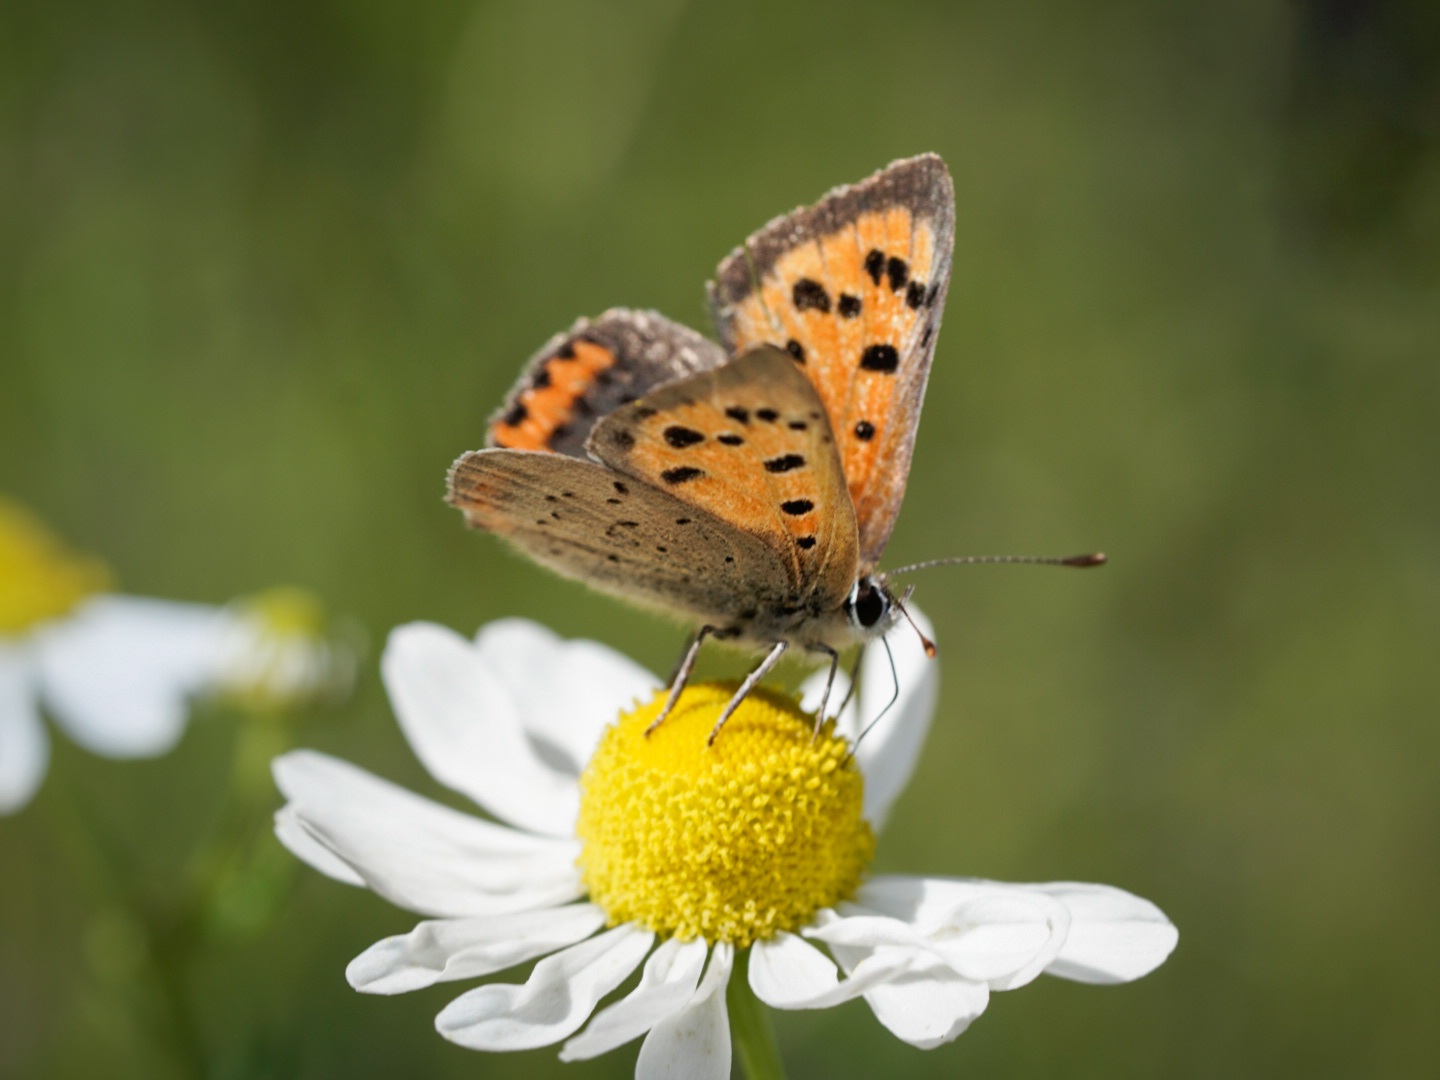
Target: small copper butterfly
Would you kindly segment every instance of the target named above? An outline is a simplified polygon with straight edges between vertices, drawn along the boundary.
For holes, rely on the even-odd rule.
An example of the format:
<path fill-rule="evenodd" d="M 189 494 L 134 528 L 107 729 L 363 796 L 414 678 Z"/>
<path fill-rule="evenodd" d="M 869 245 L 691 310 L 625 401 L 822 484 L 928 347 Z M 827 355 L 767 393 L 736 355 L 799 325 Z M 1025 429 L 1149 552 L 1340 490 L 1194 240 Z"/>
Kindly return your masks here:
<path fill-rule="evenodd" d="M 833 189 L 821 201 L 771 221 L 722 261 L 708 291 L 720 345 L 655 313 L 615 309 L 557 336 L 535 355 L 488 428 L 487 448 L 462 455 L 450 469 L 448 502 L 462 510 L 469 525 L 499 534 L 542 565 L 633 602 L 681 616 L 699 627 L 679 667 L 663 717 L 678 697 L 706 636 L 768 651 L 722 714 L 714 733 L 790 645 L 829 657 L 832 680 L 841 649 L 880 637 L 904 610 L 876 568 L 901 505 L 950 275 L 954 227 L 953 183 L 940 157 L 924 155 L 896 162 L 860 183 Z"/>

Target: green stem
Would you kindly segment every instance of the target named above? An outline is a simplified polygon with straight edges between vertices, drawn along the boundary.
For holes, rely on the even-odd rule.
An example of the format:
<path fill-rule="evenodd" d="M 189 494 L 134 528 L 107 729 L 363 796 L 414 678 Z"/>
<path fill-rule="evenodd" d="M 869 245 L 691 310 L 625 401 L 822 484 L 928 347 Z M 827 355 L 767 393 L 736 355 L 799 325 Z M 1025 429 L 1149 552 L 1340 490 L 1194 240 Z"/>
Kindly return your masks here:
<path fill-rule="evenodd" d="M 755 996 L 748 980 L 749 948 L 737 953 L 735 968 L 727 986 L 727 1003 L 734 1046 L 749 1080 L 785 1080 L 785 1072 L 768 1013 L 765 1007 Z"/>

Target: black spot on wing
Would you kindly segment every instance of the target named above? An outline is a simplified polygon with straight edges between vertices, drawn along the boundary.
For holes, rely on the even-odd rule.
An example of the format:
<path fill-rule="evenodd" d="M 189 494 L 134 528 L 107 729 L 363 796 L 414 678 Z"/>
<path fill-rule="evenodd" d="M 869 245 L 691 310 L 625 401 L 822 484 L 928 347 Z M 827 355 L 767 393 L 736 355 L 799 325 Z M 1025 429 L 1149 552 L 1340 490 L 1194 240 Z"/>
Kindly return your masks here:
<path fill-rule="evenodd" d="M 629 494 L 629 489 L 625 484 L 619 481 L 613 481 L 613 487 L 618 494 L 625 495 Z"/>
<path fill-rule="evenodd" d="M 632 432 L 624 428 L 620 428 L 615 431 L 612 437 L 612 442 L 615 447 L 623 452 L 633 449 L 635 445 L 635 438 Z"/>
<path fill-rule="evenodd" d="M 740 406 L 729 406 L 724 411 L 726 416 L 742 424 L 749 424 L 749 414 L 748 410 Z"/>
<path fill-rule="evenodd" d="M 863 370 L 884 373 L 894 373 L 898 367 L 899 361 L 899 355 L 894 346 L 884 343 L 868 346 L 862 355 L 859 366 Z"/>
<path fill-rule="evenodd" d="M 810 278 L 802 278 L 795 282 L 792 289 L 792 301 L 797 311 L 816 310 L 827 313 L 831 310 L 831 298 L 822 284 Z"/>
<path fill-rule="evenodd" d="M 886 265 L 886 272 L 891 290 L 897 292 L 907 283 L 909 271 L 908 264 L 903 260 L 897 257 L 890 257 Z"/>
<path fill-rule="evenodd" d="M 690 466 L 681 466 L 662 471 L 661 477 L 667 484 L 676 485 L 691 481 L 705 475 L 703 470 Z"/>
<path fill-rule="evenodd" d="M 838 311 L 841 316 L 848 319 L 857 317 L 863 308 L 859 298 L 849 294 L 841 294 L 838 301 Z"/>
<path fill-rule="evenodd" d="M 796 545 L 802 549 L 807 550 L 814 547 L 817 542 L 815 536 L 803 536 L 796 539 Z"/>
<path fill-rule="evenodd" d="M 803 515 L 810 512 L 814 507 L 814 503 L 808 499 L 793 499 L 781 503 L 781 510 L 788 515 L 797 516 Z"/>
<path fill-rule="evenodd" d="M 806 361 L 806 355 L 803 345 L 798 341 L 792 338 L 786 342 L 786 349 L 797 362 L 803 365 Z"/>
<path fill-rule="evenodd" d="M 504 414 L 501 421 L 508 426 L 516 426 L 523 422 L 528 416 L 528 410 L 524 404 L 520 402 L 516 402 L 514 406 Z"/>
<path fill-rule="evenodd" d="M 856 437 L 862 441 L 868 441 L 874 437 L 876 430 L 873 424 L 866 420 L 860 420 L 855 425 L 853 430 Z"/>
<path fill-rule="evenodd" d="M 704 441 L 705 437 L 701 432 L 681 425 L 670 425 L 664 430 L 663 437 L 672 448 L 683 449 Z"/>
<path fill-rule="evenodd" d="M 906 303 L 912 309 L 918 309 L 924 303 L 925 297 L 925 288 L 922 282 L 915 281 L 911 281 L 906 290 Z"/>
<path fill-rule="evenodd" d="M 765 470 L 772 473 L 782 473 L 806 466 L 806 460 L 802 455 L 791 453 L 764 461 Z"/>
<path fill-rule="evenodd" d="M 745 440 L 742 436 L 732 433 L 723 433 L 717 436 L 717 441 L 727 446 L 738 446 L 743 444 Z"/>
<path fill-rule="evenodd" d="M 755 414 L 758 419 L 765 422 L 772 423 L 779 419 L 779 414 L 776 410 L 769 408 L 762 408 L 757 410 Z"/>
<path fill-rule="evenodd" d="M 871 278 L 874 284 L 878 286 L 885 269 L 886 260 L 884 254 L 877 249 L 872 249 L 867 255 L 864 261 L 864 268 Z"/>

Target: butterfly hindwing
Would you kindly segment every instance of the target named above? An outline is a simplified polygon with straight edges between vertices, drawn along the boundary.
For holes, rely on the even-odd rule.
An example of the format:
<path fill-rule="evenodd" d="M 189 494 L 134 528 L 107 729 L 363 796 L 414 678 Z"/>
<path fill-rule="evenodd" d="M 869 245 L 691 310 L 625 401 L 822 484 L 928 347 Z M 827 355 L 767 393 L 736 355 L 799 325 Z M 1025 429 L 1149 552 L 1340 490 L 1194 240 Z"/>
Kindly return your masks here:
<path fill-rule="evenodd" d="M 718 368 L 664 385 L 598 422 L 588 443 L 591 453 L 609 466 L 756 537 L 776 553 L 789 572 L 798 604 L 823 610 L 840 605 L 854 583 L 859 556 L 855 518 L 828 419 L 816 391 L 787 352 L 762 346 Z"/>
<path fill-rule="evenodd" d="M 708 292 L 722 344 L 733 353 L 763 343 L 786 349 L 814 385 L 832 423 L 858 523 L 861 561 L 866 570 L 877 562 L 894 525 L 904 492 L 923 397 L 950 276 L 954 226 L 953 188 L 946 167 L 936 155 L 925 155 L 895 163 L 859 184 L 835 189 L 818 203 L 772 221 L 722 262 Z"/>
<path fill-rule="evenodd" d="M 721 349 L 701 335 L 654 312 L 612 309 L 593 320 L 581 318 L 567 331 L 555 336 L 531 358 L 501 407 L 488 424 L 486 446 L 552 452 L 584 458 L 584 443 L 597 419 L 665 382 L 716 366 L 727 359 Z"/>
<path fill-rule="evenodd" d="M 792 591 L 790 570 L 763 540 L 667 493 L 593 462 L 548 452 L 490 449 L 465 453 L 450 469 L 448 502 L 463 511 L 468 525 L 498 534 L 553 571 L 627 599 L 721 627 L 763 604 L 783 605 Z"/>

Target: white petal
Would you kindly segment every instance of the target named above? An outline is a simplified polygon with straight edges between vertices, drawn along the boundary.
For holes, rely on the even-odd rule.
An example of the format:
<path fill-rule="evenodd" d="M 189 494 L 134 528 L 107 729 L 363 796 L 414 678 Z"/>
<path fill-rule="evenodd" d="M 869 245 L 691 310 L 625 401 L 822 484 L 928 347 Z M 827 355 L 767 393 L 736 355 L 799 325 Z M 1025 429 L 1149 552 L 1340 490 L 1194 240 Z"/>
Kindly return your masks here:
<path fill-rule="evenodd" d="M 532 831 L 555 836 L 571 836 L 580 801 L 575 776 L 543 760 L 524 729 L 523 712 L 507 684 L 482 657 L 477 645 L 443 627 L 416 622 L 393 630 L 381 660 L 382 675 L 401 726 L 414 751 L 437 780 L 468 797 L 503 820 Z M 510 677 L 525 680 L 540 678 L 539 672 L 520 671 Z"/>
<path fill-rule="evenodd" d="M 1046 973 L 1086 983 L 1109 984 L 1128 982 L 1151 972 L 1166 959 L 1178 943 L 1178 931 L 1158 907 L 1148 901 L 1112 886 L 1065 882 L 1028 886 L 1046 893 L 1065 905 L 1072 915 L 1071 929 L 1056 959 L 1046 969 Z"/>
<path fill-rule="evenodd" d="M 848 979 L 840 981 L 834 964 L 817 949 L 793 934 L 783 932 L 752 946 L 749 962 L 749 983 L 757 997 L 767 1004 L 779 1009 L 809 1009 L 828 1008 L 862 995 L 874 987 L 896 977 L 911 965 L 911 958 L 897 951 L 868 957 L 858 963 Z"/>
<path fill-rule="evenodd" d="M 33 666 L 31 654 L 25 648 L 0 646 L 0 814 L 8 814 L 19 810 L 29 802 L 42 781 L 49 762 L 49 739 L 39 712 L 33 678 Z"/>
<path fill-rule="evenodd" d="M 279 758 L 272 764 L 277 784 L 289 800 L 292 818 L 314 840 L 353 869 L 369 887 L 396 904 L 421 913 L 446 916 L 485 915 L 550 907 L 576 899 L 583 893 L 575 863 L 580 843 L 529 835 L 467 815 L 422 798 L 347 763 L 310 751 L 295 751 Z"/>
<path fill-rule="evenodd" d="M 918 960 L 911 969 L 866 993 L 865 999 L 880 1022 L 898 1038 L 919 1049 L 930 1049 L 955 1039 L 983 1012 L 988 1002 L 989 991 L 985 983 L 967 980 L 937 959 Z M 865 950 L 833 949 L 845 970 L 855 969 Z"/>
<path fill-rule="evenodd" d="M 848 914 L 807 932 L 808 936 L 836 945 L 868 947 L 891 946 L 929 950 L 964 978 L 987 982 L 993 990 L 1013 989 L 1034 979 L 1058 954 L 1071 924 L 1068 910 L 1057 900 L 1029 887 L 930 880 L 933 892 L 951 891 L 952 903 L 943 908 L 933 905 L 925 909 L 924 917 L 909 919 L 870 915 L 865 908 L 846 905 L 841 910 Z M 951 884 L 962 888 L 944 891 Z"/>
<path fill-rule="evenodd" d="M 602 644 L 584 639 L 565 640 L 537 623 L 522 619 L 504 619 L 487 624 L 477 633 L 476 644 L 481 657 L 504 684 L 519 707 L 523 727 L 541 746 L 542 755 L 549 750 L 572 776 L 578 776 L 588 762 L 605 727 L 636 702 L 649 699 L 660 684 L 658 678 L 617 651 Z"/>
<path fill-rule="evenodd" d="M 864 807 L 866 817 L 877 830 L 882 828 L 892 805 L 909 782 L 930 726 L 938 696 L 938 663 L 926 655 L 915 631 L 902 619 L 885 637 L 894 656 L 895 671 L 893 677 L 884 647 L 878 642 L 867 648 L 861 675 L 859 722 L 867 725 L 876 719 L 894 694 L 898 680 L 899 697 L 863 739 L 855 755 L 865 777 Z M 934 633 L 930 622 L 918 608 L 909 604 L 907 611 L 928 637 Z"/>
<path fill-rule="evenodd" d="M 36 634 L 43 699 L 59 723 L 78 743 L 95 753 L 120 758 L 154 756 L 170 750 L 182 734 L 188 714 L 188 699 L 209 687 L 217 677 L 228 616 L 221 610 L 199 605 L 121 596 L 101 596 L 91 599 L 68 617 L 48 625 Z"/>
<path fill-rule="evenodd" d="M 729 1080 L 732 1053 L 725 993 L 733 966 L 733 948 L 723 941 L 712 948 L 710 962 L 700 986 L 687 1006 L 681 1011 L 656 1025 L 642 1044 L 636 1065 L 635 1080 L 673 1080 L 679 1076 L 689 1080 Z"/>
<path fill-rule="evenodd" d="M 647 961 L 640 983 L 629 995 L 597 1013 L 583 1032 L 568 1041 L 560 1053 L 561 1060 L 572 1061 L 593 1058 L 639 1037 L 686 1006 L 693 997 L 703 969 L 708 948 L 701 938 L 683 942 L 672 937 L 660 945 Z"/>
<path fill-rule="evenodd" d="M 1063 945 L 1070 927 L 1070 915 L 1063 905 L 1042 894 L 1012 888 L 974 899 L 957 907 L 937 924 L 926 928 L 926 936 L 934 948 L 957 973 L 969 979 L 987 982 L 993 990 L 1011 990 L 1032 981 L 1053 961 Z"/>
<path fill-rule="evenodd" d="M 365 886 L 365 881 L 349 865 L 312 836 L 292 807 L 287 804 L 275 812 L 274 823 L 276 836 L 285 848 L 315 869 L 338 881 L 355 886 Z"/>
<path fill-rule="evenodd" d="M 1006 887 L 1003 883 L 971 878 L 944 878 L 901 875 L 880 875 L 866 881 L 855 894 L 856 905 L 914 924 L 922 925 L 935 923 L 960 904 L 985 895 L 993 889 Z"/>
<path fill-rule="evenodd" d="M 436 1028 L 444 1037 L 468 1048 L 493 1051 L 528 1049 L 557 1042 L 576 1031 L 588 1018 L 599 1000 L 625 980 L 642 963 L 655 935 L 628 923 L 540 961 L 524 985 L 491 984 L 469 991 L 446 1006 L 436 1018 Z"/>
<path fill-rule="evenodd" d="M 567 947 L 592 935 L 604 925 L 605 915 L 596 905 L 585 903 L 543 910 L 495 916 L 421 922 L 411 933 L 383 939 L 355 958 L 346 968 L 346 977 L 354 989 L 367 993 L 392 994 L 406 992 L 444 981 L 483 976 Z"/>

